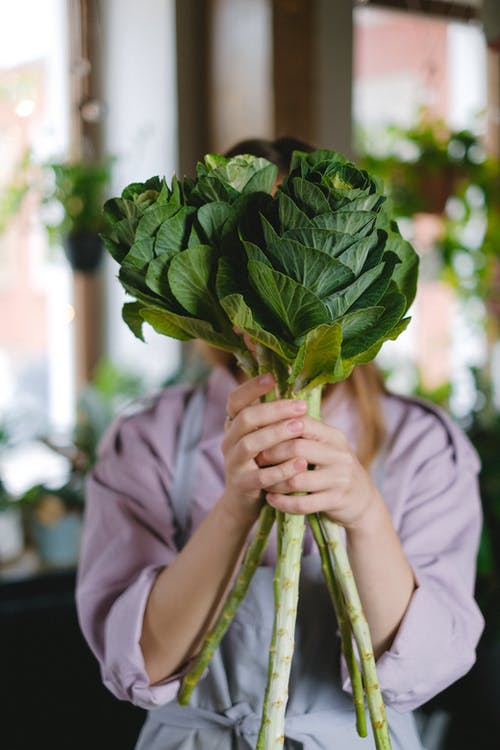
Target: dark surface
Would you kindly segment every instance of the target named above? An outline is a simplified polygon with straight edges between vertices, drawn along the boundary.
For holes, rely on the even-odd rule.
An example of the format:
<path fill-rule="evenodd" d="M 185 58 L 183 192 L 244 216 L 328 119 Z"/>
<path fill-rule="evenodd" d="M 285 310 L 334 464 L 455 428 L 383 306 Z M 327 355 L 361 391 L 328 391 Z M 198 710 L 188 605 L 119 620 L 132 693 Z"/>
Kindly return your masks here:
<path fill-rule="evenodd" d="M 41 574 L 13 582 L 0 582 L 0 654 L 1 676 L 0 700 L 2 719 L 0 734 L 0 744 L 3 750 L 132 750 L 145 716 L 143 711 L 125 702 L 119 701 L 102 685 L 97 663 L 81 635 L 77 621 L 74 598 L 75 572 L 71 570 Z"/>

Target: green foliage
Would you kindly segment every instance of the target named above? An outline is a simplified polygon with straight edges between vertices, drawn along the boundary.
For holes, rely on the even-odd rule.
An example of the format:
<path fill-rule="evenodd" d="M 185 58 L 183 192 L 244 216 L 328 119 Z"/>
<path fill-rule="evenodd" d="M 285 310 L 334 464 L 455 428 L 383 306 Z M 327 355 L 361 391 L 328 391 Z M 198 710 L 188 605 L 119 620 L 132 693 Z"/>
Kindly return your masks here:
<path fill-rule="evenodd" d="M 281 391 L 296 391 L 345 378 L 357 363 L 371 360 L 386 339 L 395 338 L 407 324 L 405 316 L 415 294 L 418 259 L 410 245 L 401 237 L 392 216 L 392 205 L 381 191 L 381 183 L 334 151 L 317 151 L 310 154 L 295 152 L 289 175 L 273 196 L 278 169 L 263 159 L 243 155 L 230 159 L 210 154 L 198 166 L 196 179 L 179 181 L 174 177 L 170 185 L 158 178 L 128 186 L 119 197 L 106 202 L 104 210 L 110 224 L 103 236 L 106 247 L 120 265 L 119 279 L 126 290 L 137 301 L 125 304 L 123 317 L 135 335 L 142 338 L 141 319 L 151 324 L 158 332 L 184 340 L 200 338 L 217 347 L 233 352 L 247 374 L 269 366 L 279 375 Z M 258 345 L 256 359 L 247 351 L 241 333 L 248 333 Z"/>
<path fill-rule="evenodd" d="M 48 204 L 58 203 L 62 213 L 62 217 L 58 223 L 46 223 L 46 228 L 51 242 L 60 241 L 69 235 L 84 231 L 97 234 L 104 228 L 104 221 L 102 213 L 102 206 L 105 195 L 105 191 L 110 181 L 112 159 L 97 162 L 82 161 L 69 163 L 60 163 L 54 162 L 43 165 L 47 176 L 43 197 L 43 203 Z"/>

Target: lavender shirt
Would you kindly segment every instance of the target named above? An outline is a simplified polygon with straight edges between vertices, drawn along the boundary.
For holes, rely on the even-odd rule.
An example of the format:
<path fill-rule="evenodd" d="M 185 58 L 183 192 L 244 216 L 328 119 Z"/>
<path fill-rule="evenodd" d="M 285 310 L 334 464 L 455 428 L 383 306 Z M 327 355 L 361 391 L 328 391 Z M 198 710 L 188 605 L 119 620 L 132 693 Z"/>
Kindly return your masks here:
<path fill-rule="evenodd" d="M 417 400 L 390 395 L 381 399 L 388 432 L 381 489 L 418 584 L 391 648 L 380 657 L 376 666 L 385 703 L 400 713 L 413 710 L 467 672 L 474 662 L 476 646 L 484 624 L 473 598 L 476 559 L 481 523 L 477 478 L 479 466 L 476 453 L 463 433 L 441 410 Z M 175 444 L 184 409 L 187 387 L 168 388 L 137 413 L 119 418 L 101 443 L 98 462 L 88 478 L 86 516 L 78 578 L 77 599 L 81 627 L 100 664 L 104 683 L 115 695 L 150 710 L 174 700 L 180 682 L 177 674 L 154 686 L 149 685 L 139 644 L 144 608 L 155 577 L 176 556 L 175 525 L 168 495 L 173 483 Z M 224 478 L 223 459 L 220 447 L 226 400 L 236 383 L 228 372 L 218 369 L 211 374 L 191 505 L 192 528 L 196 528 L 221 495 Z M 323 420 L 340 428 L 355 445 L 354 419 L 346 400 L 336 404 L 333 399 L 323 404 Z M 275 540 L 271 540 L 262 565 L 271 565 L 275 558 Z M 309 532 L 305 539 L 304 555 L 318 555 Z M 343 689 L 349 692 L 349 682 L 343 667 Z"/>

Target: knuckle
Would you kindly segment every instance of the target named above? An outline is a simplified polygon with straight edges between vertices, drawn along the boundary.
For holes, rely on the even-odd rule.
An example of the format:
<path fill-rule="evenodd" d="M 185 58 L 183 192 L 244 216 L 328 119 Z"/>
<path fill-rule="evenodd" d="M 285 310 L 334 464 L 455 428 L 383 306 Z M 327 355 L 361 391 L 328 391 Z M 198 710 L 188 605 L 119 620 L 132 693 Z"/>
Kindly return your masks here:
<path fill-rule="evenodd" d="M 247 431 L 253 428 L 253 423 L 251 414 L 250 410 L 246 409 L 239 413 L 239 419 L 241 426 L 244 431 Z"/>
<path fill-rule="evenodd" d="M 258 470 L 256 476 L 257 480 L 257 484 L 259 488 L 265 488 L 268 484 L 266 471 L 262 470 Z"/>
<path fill-rule="evenodd" d="M 294 505 L 294 511 L 298 514 L 306 515 L 309 511 L 309 504 L 306 496 L 302 496 L 296 498 Z"/>
<path fill-rule="evenodd" d="M 241 452 L 244 456 L 248 457 L 253 455 L 254 451 L 254 441 L 252 437 L 247 435 L 241 438 L 239 445 Z"/>

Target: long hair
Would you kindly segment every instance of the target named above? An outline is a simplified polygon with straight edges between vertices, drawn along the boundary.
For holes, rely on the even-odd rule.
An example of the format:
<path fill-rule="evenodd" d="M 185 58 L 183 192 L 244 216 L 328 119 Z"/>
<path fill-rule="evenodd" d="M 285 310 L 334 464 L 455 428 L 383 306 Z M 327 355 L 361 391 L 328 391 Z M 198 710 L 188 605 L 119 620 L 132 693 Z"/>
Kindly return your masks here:
<path fill-rule="evenodd" d="M 381 448 L 386 432 L 386 428 L 382 412 L 381 399 L 385 391 L 382 375 L 374 363 L 355 367 L 352 373 L 346 381 L 347 389 L 347 396 L 351 399 L 357 418 L 356 450 L 358 458 L 364 467 L 368 468 Z M 226 157 L 247 154 L 265 158 L 278 166 L 280 181 L 287 175 L 293 151 L 297 150 L 309 152 L 314 149 L 311 145 L 292 137 L 286 136 L 273 140 L 254 138 L 238 142 L 225 152 Z M 222 365 L 234 373 L 238 370 L 235 358 L 231 355 L 203 344 L 198 349 L 210 364 Z M 331 393 L 332 385 L 324 390 L 324 399 Z"/>

